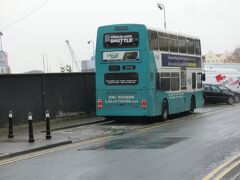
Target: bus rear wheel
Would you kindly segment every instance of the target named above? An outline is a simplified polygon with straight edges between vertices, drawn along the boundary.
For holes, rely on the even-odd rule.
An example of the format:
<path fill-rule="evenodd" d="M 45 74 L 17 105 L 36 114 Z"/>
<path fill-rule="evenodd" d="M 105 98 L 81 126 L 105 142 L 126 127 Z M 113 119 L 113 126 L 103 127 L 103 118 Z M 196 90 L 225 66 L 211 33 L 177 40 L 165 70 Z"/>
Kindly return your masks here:
<path fill-rule="evenodd" d="M 169 114 L 168 109 L 168 104 L 166 100 L 164 100 L 162 106 L 162 111 L 161 120 L 163 121 L 167 121 L 168 119 Z"/>

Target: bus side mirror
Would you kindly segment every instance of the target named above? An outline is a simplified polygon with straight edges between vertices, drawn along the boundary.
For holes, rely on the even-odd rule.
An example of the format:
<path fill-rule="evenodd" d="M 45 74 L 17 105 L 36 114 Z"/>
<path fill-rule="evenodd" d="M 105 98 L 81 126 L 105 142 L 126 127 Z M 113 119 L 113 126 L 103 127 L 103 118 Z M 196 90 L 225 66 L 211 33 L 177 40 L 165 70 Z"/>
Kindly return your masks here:
<path fill-rule="evenodd" d="M 206 79 L 206 75 L 204 74 L 202 74 L 202 81 L 205 81 Z"/>

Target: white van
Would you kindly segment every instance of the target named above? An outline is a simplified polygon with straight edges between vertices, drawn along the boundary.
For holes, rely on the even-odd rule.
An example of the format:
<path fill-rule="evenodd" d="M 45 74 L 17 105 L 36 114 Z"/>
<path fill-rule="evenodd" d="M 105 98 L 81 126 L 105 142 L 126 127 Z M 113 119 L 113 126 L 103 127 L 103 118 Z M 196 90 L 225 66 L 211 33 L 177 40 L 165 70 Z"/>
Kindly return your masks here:
<path fill-rule="evenodd" d="M 229 69 L 211 68 L 204 68 L 206 79 L 206 81 L 204 81 L 204 84 L 221 84 L 225 86 L 234 91 L 240 91 L 240 74 L 237 70 L 233 69 Z"/>

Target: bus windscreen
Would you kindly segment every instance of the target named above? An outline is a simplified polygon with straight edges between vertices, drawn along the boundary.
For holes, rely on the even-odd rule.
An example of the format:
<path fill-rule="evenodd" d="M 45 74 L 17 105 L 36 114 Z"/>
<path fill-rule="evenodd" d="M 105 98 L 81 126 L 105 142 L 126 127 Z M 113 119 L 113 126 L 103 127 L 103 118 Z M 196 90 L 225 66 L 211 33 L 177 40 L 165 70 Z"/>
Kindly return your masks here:
<path fill-rule="evenodd" d="M 103 44 L 105 48 L 131 48 L 138 47 L 139 41 L 139 33 L 135 32 L 123 32 L 121 33 L 108 33 L 104 34 L 104 42 Z"/>

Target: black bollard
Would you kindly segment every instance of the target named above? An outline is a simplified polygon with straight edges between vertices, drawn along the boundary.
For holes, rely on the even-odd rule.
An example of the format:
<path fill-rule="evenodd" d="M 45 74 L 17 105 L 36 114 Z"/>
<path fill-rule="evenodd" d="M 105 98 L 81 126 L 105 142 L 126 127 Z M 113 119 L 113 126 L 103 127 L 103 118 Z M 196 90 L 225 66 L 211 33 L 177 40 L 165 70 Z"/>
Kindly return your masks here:
<path fill-rule="evenodd" d="M 33 121 L 32 114 L 33 113 L 29 112 L 28 115 L 29 130 L 29 143 L 33 143 L 35 140 L 34 139 L 33 130 L 32 119 Z"/>
<path fill-rule="evenodd" d="M 50 124 L 50 114 L 48 110 L 47 109 L 45 114 L 46 124 L 46 139 L 51 139 L 51 135 Z"/>
<path fill-rule="evenodd" d="M 8 138 L 13 138 L 14 137 L 13 130 L 13 114 L 11 110 L 9 112 L 9 129 Z"/>

